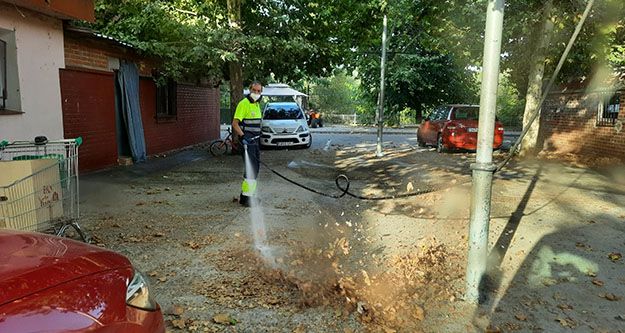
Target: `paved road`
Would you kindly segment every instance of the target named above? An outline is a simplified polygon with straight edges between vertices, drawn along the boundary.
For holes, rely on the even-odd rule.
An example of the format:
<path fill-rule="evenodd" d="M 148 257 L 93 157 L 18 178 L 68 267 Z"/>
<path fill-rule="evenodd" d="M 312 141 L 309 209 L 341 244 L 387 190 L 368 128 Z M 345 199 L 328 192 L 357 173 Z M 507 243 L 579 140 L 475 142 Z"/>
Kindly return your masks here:
<path fill-rule="evenodd" d="M 375 146 L 377 142 L 377 135 L 370 133 L 313 133 L 313 148 L 323 148 L 329 140 L 331 144 L 351 146 L 362 144 Z M 383 137 L 384 145 L 395 144 L 407 144 L 417 146 L 416 135 L 412 134 L 384 134 Z M 510 147 L 518 137 L 517 133 L 504 135 L 504 139 L 503 150 L 508 150 Z"/>
<path fill-rule="evenodd" d="M 370 127 L 329 126 L 325 127 L 312 129 L 313 141 L 312 148 L 319 149 L 325 147 L 329 139 L 331 144 L 350 146 L 361 144 L 375 146 L 377 139 L 376 128 Z M 384 145 L 393 144 L 409 144 L 417 147 L 416 134 L 416 129 L 412 128 L 386 128 L 383 137 Z M 504 136 L 503 150 L 508 150 L 521 133 L 515 132 L 507 132 Z M 222 137 L 225 137 L 225 129 L 229 126 L 222 126 Z"/>

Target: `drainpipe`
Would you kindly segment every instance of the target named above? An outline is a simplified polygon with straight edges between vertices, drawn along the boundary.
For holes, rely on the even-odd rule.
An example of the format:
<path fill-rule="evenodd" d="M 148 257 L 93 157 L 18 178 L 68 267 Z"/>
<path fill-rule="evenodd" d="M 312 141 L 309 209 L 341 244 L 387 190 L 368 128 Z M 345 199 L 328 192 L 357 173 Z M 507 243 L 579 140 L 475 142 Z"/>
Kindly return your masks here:
<path fill-rule="evenodd" d="M 479 290 L 480 284 L 486 271 L 488 251 L 488 241 L 493 171 L 497 168 L 492 162 L 492 153 L 493 145 L 500 58 L 504 11 L 504 0 L 489 0 L 487 10 L 481 89 L 477 152 L 476 157 L 476 162 L 471 165 L 472 173 L 472 184 L 468 263 L 466 274 L 466 289 L 465 300 L 476 305 L 479 301 Z"/>
<path fill-rule="evenodd" d="M 380 93 L 379 95 L 377 113 L 378 127 L 377 136 L 376 157 L 383 157 L 382 144 L 383 119 L 384 107 L 384 99 L 385 77 L 386 50 L 387 36 L 387 17 L 388 16 L 384 15 L 383 24 L 382 46 L 381 69 Z"/>

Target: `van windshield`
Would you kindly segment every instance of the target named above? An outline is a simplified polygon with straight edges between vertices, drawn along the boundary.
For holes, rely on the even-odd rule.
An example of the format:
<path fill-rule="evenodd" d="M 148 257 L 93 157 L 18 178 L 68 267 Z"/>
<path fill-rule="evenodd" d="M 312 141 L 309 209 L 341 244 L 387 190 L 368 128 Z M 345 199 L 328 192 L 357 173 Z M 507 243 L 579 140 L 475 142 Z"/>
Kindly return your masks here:
<path fill-rule="evenodd" d="M 274 120 L 297 119 L 303 119 L 304 116 L 300 109 L 297 105 L 269 105 L 265 111 L 262 119 L 269 120 Z"/>

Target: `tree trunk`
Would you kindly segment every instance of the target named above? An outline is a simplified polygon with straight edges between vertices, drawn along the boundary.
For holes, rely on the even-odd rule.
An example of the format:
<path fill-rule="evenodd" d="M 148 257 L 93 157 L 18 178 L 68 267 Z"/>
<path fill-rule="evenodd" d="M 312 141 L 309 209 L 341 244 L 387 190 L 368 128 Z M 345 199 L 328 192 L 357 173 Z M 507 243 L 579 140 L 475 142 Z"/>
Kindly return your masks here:
<path fill-rule="evenodd" d="M 238 103 L 240 101 L 243 99 L 243 89 L 242 70 L 240 62 L 229 62 L 230 84 L 230 104 L 231 118 L 233 117 Z"/>
<path fill-rule="evenodd" d="M 530 119 L 537 113 L 540 113 L 540 101 L 542 94 L 543 83 L 545 64 L 547 53 L 554 27 L 551 14 L 553 6 L 553 0 L 547 0 L 543 6 L 543 20 L 541 25 L 536 32 L 536 43 L 531 58 L 528 81 L 528 86 L 526 96 L 526 101 L 523 119 L 523 129 L 530 127 L 521 143 L 520 155 L 525 156 L 534 155 L 537 151 L 539 147 L 537 147 L 540 127 L 540 114 L 533 123 L 529 124 Z"/>
<path fill-rule="evenodd" d="M 243 97 L 243 91 L 242 68 L 240 60 L 240 43 L 235 39 L 233 42 L 233 50 L 237 56 L 237 60 L 229 62 L 230 90 L 230 106 L 231 118 L 233 117 L 238 103 Z M 241 0 L 227 0 L 228 20 L 230 29 L 240 35 L 242 30 L 241 19 Z"/>

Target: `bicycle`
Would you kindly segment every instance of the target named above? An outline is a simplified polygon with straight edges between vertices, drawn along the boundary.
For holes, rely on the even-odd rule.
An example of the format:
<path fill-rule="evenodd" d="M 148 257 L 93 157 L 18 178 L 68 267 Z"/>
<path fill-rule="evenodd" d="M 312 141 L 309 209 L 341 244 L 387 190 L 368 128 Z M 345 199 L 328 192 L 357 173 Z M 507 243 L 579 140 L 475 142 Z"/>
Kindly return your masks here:
<path fill-rule="evenodd" d="M 227 154 L 236 154 L 239 149 L 238 144 L 233 138 L 233 134 L 230 127 L 227 130 L 228 134 L 225 139 L 220 139 L 213 142 L 209 147 L 210 153 L 214 156 L 221 156 Z"/>

